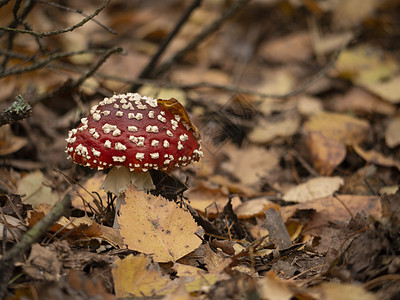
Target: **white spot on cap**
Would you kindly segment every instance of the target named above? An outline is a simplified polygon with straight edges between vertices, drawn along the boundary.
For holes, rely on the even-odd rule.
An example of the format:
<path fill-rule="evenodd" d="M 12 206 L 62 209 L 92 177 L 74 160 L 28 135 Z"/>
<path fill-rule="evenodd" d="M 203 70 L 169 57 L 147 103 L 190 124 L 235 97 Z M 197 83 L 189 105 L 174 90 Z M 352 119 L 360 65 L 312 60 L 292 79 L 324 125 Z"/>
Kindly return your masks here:
<path fill-rule="evenodd" d="M 116 162 L 124 162 L 126 160 L 126 156 L 120 156 L 122 157 L 116 156 L 112 156 L 113 161 Z"/>
<path fill-rule="evenodd" d="M 128 126 L 128 131 L 135 132 L 139 131 L 137 130 L 139 129 L 135 126 Z"/>
<path fill-rule="evenodd" d="M 151 141 L 151 146 L 155 147 L 159 145 L 159 141 L 154 139 Z"/>
<path fill-rule="evenodd" d="M 189 138 L 187 134 L 183 134 L 181 135 L 180 135 L 179 139 L 181 140 L 179 141 L 183 141 L 181 142 L 188 140 Z"/>
<path fill-rule="evenodd" d="M 125 99 L 121 99 L 120 102 L 122 104 L 126 104 L 128 101 Z"/>
<path fill-rule="evenodd" d="M 178 150 L 182 150 L 184 148 L 182 144 L 181 145 L 181 141 L 178 141 L 178 145 L 177 148 Z"/>
<path fill-rule="evenodd" d="M 118 104 L 114 104 L 114 108 L 119 109 L 119 105 Z"/>
<path fill-rule="evenodd" d="M 136 119 L 139 120 L 140 120 L 144 117 L 143 116 L 141 113 L 137 113 L 136 115 Z"/>
<path fill-rule="evenodd" d="M 160 111 L 160 114 L 164 116 L 165 116 L 165 111 Z"/>
<path fill-rule="evenodd" d="M 95 132 L 93 135 L 93 138 L 98 139 L 100 137 L 99 133 Z"/>
<path fill-rule="evenodd" d="M 176 121 L 179 122 L 181 118 L 179 115 L 174 115 Z"/>
<path fill-rule="evenodd" d="M 159 153 L 155 152 L 157 153 L 150 153 L 150 157 L 153 159 L 158 159 L 159 157 Z"/>
<path fill-rule="evenodd" d="M 135 102 L 135 103 L 137 107 L 137 108 L 142 110 L 147 109 L 147 106 L 141 103 L 141 101 L 139 101 Z"/>
<path fill-rule="evenodd" d="M 116 142 L 115 145 L 115 149 L 117 150 L 124 151 L 128 148 L 126 146 L 119 142 Z"/>
<path fill-rule="evenodd" d="M 81 118 L 81 122 L 82 124 L 87 125 L 88 121 L 89 120 L 85 117 L 86 118 Z"/>
<path fill-rule="evenodd" d="M 109 132 L 113 131 L 117 129 L 117 126 L 115 125 L 111 125 L 107 123 L 103 125 L 102 128 L 103 132 L 106 134 L 111 133 Z"/>
<path fill-rule="evenodd" d="M 144 96 L 143 98 L 147 104 L 154 108 L 158 106 L 158 103 L 156 99 L 150 97 Z"/>
<path fill-rule="evenodd" d="M 90 114 L 94 114 L 96 111 L 98 107 L 98 105 L 94 105 L 90 110 Z"/>
<path fill-rule="evenodd" d="M 163 164 L 167 164 L 166 165 L 170 163 L 171 161 L 169 159 L 165 159 L 167 160 L 164 160 Z"/>
<path fill-rule="evenodd" d="M 111 111 L 107 110 L 100 112 L 105 116 L 106 116 L 110 115 Z"/>
<path fill-rule="evenodd" d="M 167 129 L 166 134 L 171 137 L 173 136 L 173 133 L 169 130 L 168 131 Z"/>
<path fill-rule="evenodd" d="M 72 137 L 70 137 L 64 140 L 68 141 L 66 142 L 69 143 L 74 143 L 76 140 L 76 136 Z"/>
<path fill-rule="evenodd" d="M 134 110 L 134 108 L 131 102 L 129 102 L 127 103 L 122 105 L 122 109 L 128 110 L 126 109 Z"/>
<path fill-rule="evenodd" d="M 123 112 L 121 111 L 117 111 L 116 114 L 116 116 L 121 117 L 123 116 Z"/>
<path fill-rule="evenodd" d="M 148 125 L 146 128 L 146 132 L 158 133 L 158 130 L 159 132 L 158 126 L 154 126 Z"/>
<path fill-rule="evenodd" d="M 94 156 L 96 157 L 100 157 L 101 153 L 102 152 L 95 150 L 97 149 L 92 148 L 91 150 Z"/>
<path fill-rule="evenodd" d="M 93 135 L 96 131 L 96 129 L 95 128 L 91 128 L 90 130 L 89 128 L 89 133 Z"/>
<path fill-rule="evenodd" d="M 157 118 L 158 120 L 164 123 L 166 122 L 166 118 L 161 115 L 158 115 Z"/>
<path fill-rule="evenodd" d="M 128 119 L 134 119 L 135 118 L 135 114 L 133 113 L 128 113 Z"/>
<path fill-rule="evenodd" d="M 173 131 L 174 130 L 176 130 L 177 129 L 179 125 L 177 121 L 172 119 L 171 122 Z"/>
<path fill-rule="evenodd" d="M 149 170 L 146 168 L 142 168 L 142 172 L 147 172 Z"/>
<path fill-rule="evenodd" d="M 110 140 L 106 140 L 104 144 L 104 147 L 107 148 L 111 148 L 111 141 Z"/>
<path fill-rule="evenodd" d="M 148 114 L 149 119 L 150 118 L 154 118 L 155 116 L 154 115 L 154 111 L 149 111 Z"/>
<path fill-rule="evenodd" d="M 145 153 L 140 153 L 139 151 L 135 156 L 137 160 L 141 160 L 140 161 L 144 159 Z"/>
<path fill-rule="evenodd" d="M 165 148 L 169 148 L 170 144 L 169 144 L 168 140 L 164 140 L 163 143 L 163 147 Z"/>

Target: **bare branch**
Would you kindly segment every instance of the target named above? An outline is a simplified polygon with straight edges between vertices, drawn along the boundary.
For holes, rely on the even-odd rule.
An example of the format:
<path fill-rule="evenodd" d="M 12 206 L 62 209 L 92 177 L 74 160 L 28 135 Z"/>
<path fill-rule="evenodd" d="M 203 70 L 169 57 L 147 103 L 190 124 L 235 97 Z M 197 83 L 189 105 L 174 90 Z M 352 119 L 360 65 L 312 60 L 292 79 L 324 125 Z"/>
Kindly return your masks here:
<path fill-rule="evenodd" d="M 105 0 L 99 8 L 97 9 L 91 14 L 85 18 L 80 22 L 69 27 L 63 28 L 55 31 L 45 32 L 37 32 L 30 30 L 20 29 L 9 27 L 0 27 L 0 31 L 4 31 L 9 32 L 24 34 L 29 34 L 38 38 L 40 38 L 52 36 L 61 34 L 67 32 L 72 31 L 77 28 L 82 26 L 99 14 L 109 3 L 112 0 Z"/>

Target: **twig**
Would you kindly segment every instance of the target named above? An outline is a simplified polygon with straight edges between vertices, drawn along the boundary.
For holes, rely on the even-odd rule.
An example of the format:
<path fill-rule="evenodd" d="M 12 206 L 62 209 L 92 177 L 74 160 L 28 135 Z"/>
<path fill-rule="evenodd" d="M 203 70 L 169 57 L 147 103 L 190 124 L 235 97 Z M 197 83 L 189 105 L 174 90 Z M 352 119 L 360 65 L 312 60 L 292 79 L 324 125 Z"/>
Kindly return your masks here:
<path fill-rule="evenodd" d="M 37 32 L 30 30 L 18 29 L 10 27 L 0 27 L 0 31 L 3 31 L 24 34 L 29 34 L 38 38 L 40 38 L 52 36 L 61 34 L 67 32 L 72 31 L 82 26 L 86 23 L 91 20 L 96 16 L 108 5 L 111 0 L 105 0 L 100 7 L 93 12 L 93 13 L 86 17 L 80 22 L 68 27 L 60 29 L 55 31 L 43 32 Z"/>
<path fill-rule="evenodd" d="M 187 21 L 194 10 L 201 4 L 202 0 L 194 0 L 192 4 L 187 9 L 175 26 L 175 27 L 166 39 L 160 45 L 158 50 L 147 65 L 142 71 L 138 77 L 140 79 L 147 78 L 151 77 L 151 72 L 152 72 L 160 57 L 164 52 L 167 47 L 172 40 L 178 33 L 182 27 Z M 139 83 L 134 83 L 131 88 L 132 91 L 136 91 L 142 85 Z"/>
<path fill-rule="evenodd" d="M 8 124 L 12 124 L 28 117 L 31 115 L 32 107 L 27 103 L 26 103 L 21 95 L 18 95 L 12 105 L 8 108 L 2 112 L 0 114 L 0 126 L 2 126 Z"/>
<path fill-rule="evenodd" d="M 77 9 L 68 7 L 54 2 L 50 2 L 38 0 L 35 0 L 36 2 L 55 7 L 65 10 L 65 11 L 74 12 L 81 15 L 85 17 L 88 17 L 88 15 L 84 13 L 82 9 Z M 110 28 L 96 20 L 97 19 L 92 18 L 91 21 L 95 23 L 100 26 L 100 27 L 113 34 L 115 35 L 119 34 L 116 31 Z"/>
<path fill-rule="evenodd" d="M 198 47 L 198 45 L 202 42 L 208 37 L 219 29 L 226 21 L 234 16 L 252 0 L 237 0 L 227 9 L 223 13 L 220 17 L 207 27 L 198 35 L 185 47 L 179 51 L 164 63 L 157 67 L 152 74 L 155 78 L 160 75 L 170 68 L 175 62 L 179 61 L 188 53 Z"/>
<path fill-rule="evenodd" d="M 9 282 L 12 277 L 16 262 L 22 258 L 31 247 L 33 243 L 37 242 L 60 217 L 64 215 L 69 211 L 71 204 L 71 199 L 68 193 L 63 199 L 63 200 L 56 204 L 49 214 L 46 215 L 37 223 L 22 237 L 21 241 L 13 246 L 13 248 L 4 255 L 0 262 L 0 274 L 2 274 L 2 279 L 0 282 L 0 299 L 4 299 L 7 292 L 7 287 Z"/>

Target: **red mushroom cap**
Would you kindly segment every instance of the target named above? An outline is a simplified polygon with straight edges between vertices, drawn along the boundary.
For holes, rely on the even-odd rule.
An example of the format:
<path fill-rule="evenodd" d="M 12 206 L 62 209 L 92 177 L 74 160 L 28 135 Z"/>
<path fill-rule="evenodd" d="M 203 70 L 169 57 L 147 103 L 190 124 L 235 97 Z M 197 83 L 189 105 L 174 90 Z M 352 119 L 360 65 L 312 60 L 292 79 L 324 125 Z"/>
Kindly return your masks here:
<path fill-rule="evenodd" d="M 150 97 L 142 96 L 137 93 L 128 93 L 126 94 L 118 94 L 103 100 L 97 105 L 92 107 L 88 116 L 81 119 L 81 123 L 77 128 L 70 131 L 67 140 L 67 153 L 75 163 L 91 168 L 106 169 L 116 166 L 124 166 L 137 173 L 145 172 L 151 169 L 158 169 L 164 171 L 168 171 L 176 167 L 188 165 L 191 161 L 198 161 L 202 155 L 200 148 L 198 131 L 190 122 L 182 105 L 174 99 L 158 101 Z"/>

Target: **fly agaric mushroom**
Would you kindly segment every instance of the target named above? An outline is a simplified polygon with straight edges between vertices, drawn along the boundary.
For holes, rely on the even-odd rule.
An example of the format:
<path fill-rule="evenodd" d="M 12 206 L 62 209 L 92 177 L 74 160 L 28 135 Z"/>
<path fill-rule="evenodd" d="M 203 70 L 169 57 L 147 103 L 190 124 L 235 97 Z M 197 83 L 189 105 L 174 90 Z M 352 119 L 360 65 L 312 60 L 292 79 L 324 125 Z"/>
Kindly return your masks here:
<path fill-rule="evenodd" d="M 107 175 L 103 185 L 104 189 L 117 195 L 123 194 L 127 186 L 132 182 L 139 189 L 149 190 L 155 188 L 148 170 L 153 169 L 167 172 L 177 167 L 184 166 L 193 161 L 198 161 L 202 155 L 198 130 L 191 122 L 183 106 L 173 98 L 166 100 L 158 100 L 135 93 L 117 94 L 109 98 L 105 98 L 99 104 L 92 107 L 88 116 L 81 119 L 81 124 L 75 129 L 70 130 L 67 140 L 67 150 L 68 158 L 72 158 L 75 163 L 97 170 L 111 169 Z"/>

